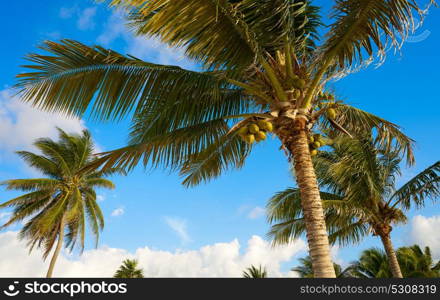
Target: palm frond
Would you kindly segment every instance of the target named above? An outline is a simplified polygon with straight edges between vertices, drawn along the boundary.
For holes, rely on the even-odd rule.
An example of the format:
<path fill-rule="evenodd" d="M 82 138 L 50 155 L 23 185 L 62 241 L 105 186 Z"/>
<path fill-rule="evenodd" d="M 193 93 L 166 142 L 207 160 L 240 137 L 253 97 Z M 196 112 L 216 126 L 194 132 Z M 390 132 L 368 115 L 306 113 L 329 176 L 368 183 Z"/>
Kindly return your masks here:
<path fill-rule="evenodd" d="M 90 113 L 95 117 L 101 119 L 122 119 L 133 111 L 139 111 L 145 107 L 157 101 L 161 103 L 165 98 L 168 103 L 174 103 L 187 97 L 191 99 L 197 99 L 216 98 L 220 93 L 220 89 L 230 85 L 217 78 L 212 72 L 197 72 L 185 70 L 179 67 L 153 64 L 129 57 L 120 54 L 97 46 L 89 47 L 73 40 L 63 40 L 59 43 L 47 41 L 39 48 L 53 55 L 30 54 L 27 59 L 34 64 L 25 67 L 36 71 L 17 75 L 20 80 L 17 87 L 23 100 L 47 111 L 54 111 L 81 116 L 89 109 Z"/>
<path fill-rule="evenodd" d="M 185 178 L 182 183 L 187 186 L 191 186 L 199 184 L 200 182 L 207 181 L 218 176 L 225 171 L 232 168 L 239 169 L 244 165 L 245 160 L 250 153 L 251 147 L 243 141 L 235 134 L 224 135 L 217 140 L 210 144 L 200 151 L 187 157 L 181 168 L 180 175 Z"/>
<path fill-rule="evenodd" d="M 424 201 L 426 198 L 430 198 L 434 199 L 440 196 L 440 161 L 438 161 L 415 176 L 406 183 L 393 194 L 390 198 L 389 202 L 392 206 L 401 205 L 403 208 L 408 209 L 411 207 L 411 203 L 413 203 L 418 207 L 424 206 Z"/>
<path fill-rule="evenodd" d="M 342 69 L 353 66 L 356 63 L 361 63 L 366 60 L 365 55 L 371 58 L 376 52 L 383 57 L 388 45 L 398 48 L 408 35 L 408 34 L 414 30 L 416 25 L 414 20 L 417 16 L 423 18 L 424 12 L 420 7 L 416 0 L 388 0 L 384 1 L 368 0 L 359 1 L 357 0 L 336 0 L 331 17 L 335 21 L 331 26 L 327 35 L 327 39 L 320 50 L 318 63 L 321 67 L 321 70 L 330 67 Z M 432 5 L 435 1 L 429 0 Z"/>
<path fill-rule="evenodd" d="M 349 105 L 340 103 L 334 107 L 337 112 L 337 118 L 334 120 L 352 134 L 362 136 L 366 133 L 373 132 L 375 139 L 379 147 L 384 148 L 388 151 L 396 150 L 406 156 L 406 160 L 409 165 L 414 164 L 414 155 L 413 153 L 414 141 L 403 133 L 399 126 L 375 115 Z M 323 127 L 327 128 L 331 127 L 327 120 L 323 120 Z"/>

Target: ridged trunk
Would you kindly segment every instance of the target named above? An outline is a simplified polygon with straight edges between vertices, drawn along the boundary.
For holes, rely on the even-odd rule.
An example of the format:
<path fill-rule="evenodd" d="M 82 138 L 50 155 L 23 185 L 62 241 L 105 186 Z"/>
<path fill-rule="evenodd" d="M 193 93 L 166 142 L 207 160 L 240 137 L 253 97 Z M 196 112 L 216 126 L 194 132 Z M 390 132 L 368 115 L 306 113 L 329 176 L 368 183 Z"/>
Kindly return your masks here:
<path fill-rule="evenodd" d="M 64 217 L 63 217 L 60 223 L 59 234 L 57 244 L 55 250 L 51 259 L 47 273 L 46 278 L 50 278 L 52 277 L 54 268 L 58 257 L 62 247 L 64 238 Z"/>
<path fill-rule="evenodd" d="M 330 250 L 322 203 L 320 196 L 319 188 L 311 158 L 309 148 L 308 137 L 305 128 L 305 121 L 301 119 L 296 119 L 293 130 L 288 138 L 283 142 L 290 152 L 294 159 L 295 177 L 300 190 L 302 207 L 305 221 L 309 251 L 312 262 L 314 274 L 314 278 L 336 278 L 333 264 L 331 259 Z"/>
<path fill-rule="evenodd" d="M 390 236 L 389 232 L 388 234 L 381 234 L 380 237 L 381 239 L 387 255 L 390 267 L 393 277 L 398 278 L 403 278 L 403 276 L 401 272 L 400 266 L 398 262 L 396 254 L 394 250 Z"/>

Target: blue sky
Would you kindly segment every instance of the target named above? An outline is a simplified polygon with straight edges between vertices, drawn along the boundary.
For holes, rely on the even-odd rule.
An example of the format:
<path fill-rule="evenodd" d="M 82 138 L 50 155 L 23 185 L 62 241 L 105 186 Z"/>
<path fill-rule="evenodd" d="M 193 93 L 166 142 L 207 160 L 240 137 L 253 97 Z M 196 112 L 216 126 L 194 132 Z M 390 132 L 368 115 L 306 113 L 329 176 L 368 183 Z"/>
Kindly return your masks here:
<path fill-rule="evenodd" d="M 106 226 L 99 244 L 132 252 L 141 247 L 173 252 L 195 250 L 203 246 L 223 242 L 228 243 L 237 238 L 243 249 L 254 234 L 264 238 L 268 229 L 263 210 L 267 199 L 274 193 L 294 184 L 287 161 L 276 140 L 272 140 L 259 144 L 243 169 L 226 173 L 221 178 L 188 190 L 181 185 L 181 177 L 161 170 L 145 170 L 140 167 L 126 177 L 115 177 L 116 191 L 99 191 L 102 200 L 100 204 L 106 216 Z M 36 137 L 37 133 L 53 135 L 52 125 L 65 126 L 66 130 L 77 130 L 85 126 L 91 131 L 100 149 L 107 150 L 124 145 L 127 132 L 127 122 L 101 124 L 88 119 L 82 121 L 58 119 L 39 114 L 35 115 L 30 109 L 20 106 L 13 97 L 9 89 L 15 82 L 14 76 L 23 70 L 18 66 L 24 63 L 23 57 L 30 52 L 34 52 L 42 41 L 63 38 L 75 39 L 86 44 L 100 44 L 118 51 L 131 54 L 152 62 L 177 65 L 195 69 L 195 65 L 184 58 L 181 50 L 169 49 L 156 41 L 136 38 L 126 31 L 120 14 L 92 1 L 39 1 L 9 2 L 0 19 L 2 31 L 0 94 L 0 179 L 29 177 L 35 174 L 13 155 L 14 150 L 31 149 L 25 137 Z M 396 55 L 390 51 L 386 62 L 379 68 L 370 67 L 333 84 L 340 96 L 352 104 L 401 125 L 406 133 L 416 141 L 416 166 L 404 172 L 402 182 L 439 159 L 440 138 L 438 139 L 440 107 L 440 95 L 438 88 L 440 62 L 438 48 L 440 44 L 440 9 L 432 9 L 424 23 Z M 440 212 L 438 205 L 429 204 L 425 209 L 409 212 L 410 217 L 422 214 L 423 218 L 416 218 L 423 228 L 437 223 Z M 414 220 L 410 220 L 410 224 L 393 231 L 396 246 L 417 241 Z M 363 248 L 380 245 L 377 239 L 369 238 L 359 246 L 339 249 L 337 259 L 348 262 L 355 258 Z M 281 270 L 286 271 L 304 251 L 292 255 L 290 261 L 281 263 Z M 0 190 L 1 201 L 11 198 L 15 193 Z M 329 1 L 320 0 L 314 2 L 327 8 Z M 438 243 L 440 254 L 440 242 L 438 237 L 431 237 L 432 244 Z M 38 122 L 45 122 L 46 127 Z"/>

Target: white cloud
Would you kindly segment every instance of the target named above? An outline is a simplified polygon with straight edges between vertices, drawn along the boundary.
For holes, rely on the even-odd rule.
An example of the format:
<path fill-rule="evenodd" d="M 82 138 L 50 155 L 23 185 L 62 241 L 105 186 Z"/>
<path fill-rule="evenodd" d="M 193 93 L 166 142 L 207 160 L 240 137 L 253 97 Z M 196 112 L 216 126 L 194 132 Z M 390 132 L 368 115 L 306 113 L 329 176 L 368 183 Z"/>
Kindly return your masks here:
<path fill-rule="evenodd" d="M 77 21 L 77 25 L 78 29 L 82 30 L 86 30 L 93 29 L 95 26 L 94 17 L 96 14 L 97 8 L 95 7 L 88 7 L 90 8 L 86 8 L 79 13 L 79 16 Z"/>
<path fill-rule="evenodd" d="M 114 209 L 111 214 L 111 216 L 116 217 L 121 216 L 125 213 L 125 209 L 123 207 L 119 207 L 119 208 Z"/>
<path fill-rule="evenodd" d="M 85 127 L 84 121 L 74 118 L 69 118 L 56 114 L 41 111 L 22 102 L 18 98 L 14 96 L 11 90 L 8 89 L 0 91 L 0 152 L 5 151 L 9 152 L 19 150 L 28 150 L 32 148 L 32 143 L 38 138 L 45 137 L 56 138 L 58 135 L 56 127 L 60 127 L 67 132 L 81 132 Z"/>
<path fill-rule="evenodd" d="M 170 228 L 178 235 L 182 242 L 182 243 L 186 243 L 191 241 L 191 239 L 187 231 L 187 224 L 186 220 L 181 219 L 172 217 L 165 217 L 165 221 Z"/>
<path fill-rule="evenodd" d="M 257 219 L 265 215 L 266 211 L 264 208 L 258 206 L 256 207 L 255 207 L 251 210 L 249 212 L 247 216 L 250 219 Z"/>
<path fill-rule="evenodd" d="M 155 38 L 149 38 L 144 36 L 140 37 L 133 36 L 133 33 L 128 30 L 125 24 L 126 20 L 122 11 L 115 11 L 109 18 L 101 35 L 97 38 L 97 42 L 105 46 L 109 46 L 114 41 L 118 39 L 124 40 L 127 46 L 124 50 L 129 54 L 141 59 L 145 59 L 154 63 L 176 65 L 186 68 L 193 69 L 196 65 L 185 57 L 183 48 L 172 48 L 161 42 Z"/>
<path fill-rule="evenodd" d="M 54 274 L 59 277 L 111 277 L 124 258 L 137 258 L 147 277 L 241 277 L 243 270 L 251 265 L 262 265 L 266 267 L 270 277 L 295 276 L 293 272 L 285 273 L 281 271 L 281 264 L 290 261 L 296 256 L 304 251 L 306 247 L 304 241 L 299 240 L 287 246 L 273 248 L 269 243 L 258 236 L 253 236 L 247 241 L 247 246 L 242 252 L 239 241 L 235 239 L 228 243 L 217 243 L 205 246 L 196 250 L 171 252 L 151 249 L 147 247 L 139 248 L 133 253 L 123 249 L 104 247 L 98 249 L 85 251 L 79 258 L 63 253 L 58 260 Z M 0 256 L 5 258 L 0 261 L 0 277 L 35 277 L 44 276 L 48 262 L 43 262 L 37 249 L 29 255 L 24 242 L 17 239 L 17 232 L 9 232 L 0 233 Z"/>
<path fill-rule="evenodd" d="M 438 234 L 440 226 L 440 216 L 424 217 L 426 216 L 418 215 L 413 217 L 411 221 L 411 229 L 409 237 L 409 242 L 413 244 L 417 244 L 423 247 L 428 246 L 430 247 L 434 258 L 436 259 L 440 259 L 440 235 Z"/>
<path fill-rule="evenodd" d="M 105 196 L 100 194 L 99 193 L 96 197 L 96 200 L 99 202 L 103 202 L 105 200 Z"/>
<path fill-rule="evenodd" d="M 11 216 L 12 213 L 10 212 L 0 212 L 0 222 L 2 226 L 3 224 L 9 216 Z"/>
<path fill-rule="evenodd" d="M 60 18 L 64 19 L 68 19 L 72 17 L 77 11 L 78 8 L 75 6 L 71 7 L 64 7 L 60 8 L 59 15 Z"/>

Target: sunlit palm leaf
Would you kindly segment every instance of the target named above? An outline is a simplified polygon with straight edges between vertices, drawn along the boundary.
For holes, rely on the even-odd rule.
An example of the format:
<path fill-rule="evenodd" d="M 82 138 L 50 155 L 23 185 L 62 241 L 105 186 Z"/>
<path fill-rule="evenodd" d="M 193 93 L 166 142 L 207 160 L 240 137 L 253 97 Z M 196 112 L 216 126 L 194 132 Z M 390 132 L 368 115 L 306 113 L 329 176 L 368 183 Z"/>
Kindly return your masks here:
<path fill-rule="evenodd" d="M 215 98 L 220 95 L 220 91 L 226 84 L 209 72 L 203 73 L 184 70 L 178 67 L 158 65 L 144 62 L 100 47 L 89 47 L 73 40 L 63 40 L 59 43 L 47 41 L 41 48 L 53 56 L 33 54 L 27 58 L 35 64 L 26 66 L 36 72 L 24 73 L 17 75 L 20 79 L 18 86 L 21 92 L 22 99 L 40 108 L 50 111 L 55 111 L 82 116 L 89 108 L 91 114 L 100 119 L 120 119 L 125 117 L 134 110 L 137 111 L 157 101 L 161 104 L 165 98 L 168 103 L 175 103 L 179 100 Z"/>
<path fill-rule="evenodd" d="M 406 183 L 391 196 L 390 201 L 397 205 L 402 205 L 406 209 L 410 209 L 412 202 L 418 207 L 424 206 L 424 200 L 427 198 L 433 198 L 440 197 L 440 160 L 415 176 Z"/>

